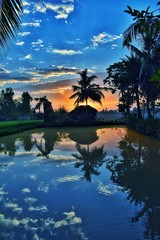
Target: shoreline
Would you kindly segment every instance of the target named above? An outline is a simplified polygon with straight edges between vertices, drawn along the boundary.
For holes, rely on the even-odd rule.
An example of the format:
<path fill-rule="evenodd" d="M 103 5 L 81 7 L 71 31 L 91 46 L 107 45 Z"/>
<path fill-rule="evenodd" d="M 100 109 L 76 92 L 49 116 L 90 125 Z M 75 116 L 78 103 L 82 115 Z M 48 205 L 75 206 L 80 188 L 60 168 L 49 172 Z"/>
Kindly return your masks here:
<path fill-rule="evenodd" d="M 127 125 L 123 122 L 125 121 L 88 121 L 87 123 L 82 121 L 81 122 L 77 121 L 73 122 L 65 122 L 47 123 L 43 122 L 43 120 L 25 120 L 21 121 L 6 121 L 0 122 L 0 137 L 8 136 L 11 135 L 29 130 L 40 128 L 50 128 L 48 127 L 54 128 L 58 127 L 62 128 L 69 127 L 83 127 L 102 126 L 115 126 L 122 125 L 126 126 Z"/>

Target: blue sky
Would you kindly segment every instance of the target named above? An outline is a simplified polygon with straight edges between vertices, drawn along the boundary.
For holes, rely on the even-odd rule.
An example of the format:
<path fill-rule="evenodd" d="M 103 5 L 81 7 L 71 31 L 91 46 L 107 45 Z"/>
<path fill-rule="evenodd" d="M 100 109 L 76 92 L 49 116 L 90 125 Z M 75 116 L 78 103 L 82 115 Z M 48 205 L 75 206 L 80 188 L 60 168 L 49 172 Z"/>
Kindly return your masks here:
<path fill-rule="evenodd" d="M 129 5 L 137 9 L 144 9 L 148 6 L 152 6 L 151 10 L 156 8 L 157 1 L 133 0 L 55 0 L 37 0 L 35 1 L 23 0 L 24 10 L 24 14 L 22 21 L 21 31 L 16 35 L 16 40 L 11 43 L 6 55 L 1 52 L 0 69 L 0 90 L 10 86 L 14 89 L 17 95 L 24 91 L 29 91 L 31 95 L 38 96 L 47 95 L 51 100 L 55 101 L 71 89 L 72 81 L 67 80 L 78 78 L 77 71 L 87 68 L 90 74 L 97 74 L 101 73 L 99 81 L 102 83 L 102 76 L 105 76 L 106 68 L 111 64 L 118 61 L 128 53 L 127 50 L 122 48 L 122 35 L 124 31 L 132 22 L 132 18 L 124 11 Z"/>

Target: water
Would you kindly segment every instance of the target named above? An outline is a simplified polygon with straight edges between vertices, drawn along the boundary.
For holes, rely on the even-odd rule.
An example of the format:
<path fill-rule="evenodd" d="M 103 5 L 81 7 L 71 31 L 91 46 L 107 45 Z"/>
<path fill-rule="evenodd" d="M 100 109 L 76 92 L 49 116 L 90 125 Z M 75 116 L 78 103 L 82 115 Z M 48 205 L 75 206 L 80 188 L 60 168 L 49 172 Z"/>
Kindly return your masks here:
<path fill-rule="evenodd" d="M 116 240 L 127 240 L 160 239 L 160 145 L 159 141 L 136 133 L 125 128 L 117 127 L 103 127 L 99 128 L 91 127 L 93 128 L 49 129 L 41 129 L 29 131 L 7 137 L 0 138 L 0 240 L 77 240 L 86 239 L 95 240 L 99 239 Z"/>

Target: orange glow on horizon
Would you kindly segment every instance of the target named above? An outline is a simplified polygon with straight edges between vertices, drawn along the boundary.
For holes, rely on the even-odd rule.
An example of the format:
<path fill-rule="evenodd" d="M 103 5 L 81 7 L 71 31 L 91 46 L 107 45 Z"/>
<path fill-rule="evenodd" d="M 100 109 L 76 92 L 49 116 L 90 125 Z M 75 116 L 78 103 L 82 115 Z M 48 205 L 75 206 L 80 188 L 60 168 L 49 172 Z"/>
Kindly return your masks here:
<path fill-rule="evenodd" d="M 68 98 L 72 95 L 72 91 L 70 90 L 66 90 L 62 95 L 62 93 L 51 95 L 50 94 L 49 99 L 52 103 L 53 108 L 56 109 L 61 108 L 59 107 L 63 106 L 69 111 L 73 110 L 75 107 L 74 103 L 76 99 L 70 99 Z M 105 110 L 105 109 L 109 110 L 113 110 L 117 109 L 118 99 L 117 95 L 113 94 L 109 92 L 105 92 L 104 95 L 105 95 L 105 99 L 102 99 L 102 105 L 101 105 L 98 103 L 88 100 L 88 105 L 92 106 L 93 107 L 99 111 Z M 80 105 L 85 105 L 85 103 L 81 103 Z"/>

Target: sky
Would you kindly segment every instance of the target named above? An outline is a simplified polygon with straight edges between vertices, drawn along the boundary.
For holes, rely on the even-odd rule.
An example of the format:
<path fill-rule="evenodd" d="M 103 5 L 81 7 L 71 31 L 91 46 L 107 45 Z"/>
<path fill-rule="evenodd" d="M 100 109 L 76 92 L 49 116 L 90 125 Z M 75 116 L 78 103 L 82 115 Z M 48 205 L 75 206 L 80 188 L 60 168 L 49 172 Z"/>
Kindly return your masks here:
<path fill-rule="evenodd" d="M 115 62 L 117 62 L 128 53 L 127 49 L 122 47 L 123 33 L 130 25 L 133 21 L 131 16 L 124 12 L 129 4 L 133 8 L 141 10 L 151 6 L 151 10 L 157 9 L 156 5 L 157 1 L 138 0 L 32 0 L 23 0 L 23 5 L 24 13 L 20 30 L 16 36 L 16 39 L 11 42 L 7 52 L 0 51 L 0 90 L 4 89 L 8 87 L 12 87 L 15 93 L 15 97 L 19 97 L 23 91 L 28 91 L 32 97 L 36 97 L 47 96 L 52 103 L 54 109 L 63 106 L 69 111 L 74 108 L 74 100 L 68 100 L 72 93 L 72 85 L 76 83 L 80 76 L 76 73 L 87 68 L 89 76 L 93 74 L 97 76 L 96 82 L 103 86 L 103 80 L 106 76 L 106 68 Z M 106 109 L 117 109 L 117 96 L 105 91 L 105 97 L 102 106 L 89 103 L 99 110 Z"/>

